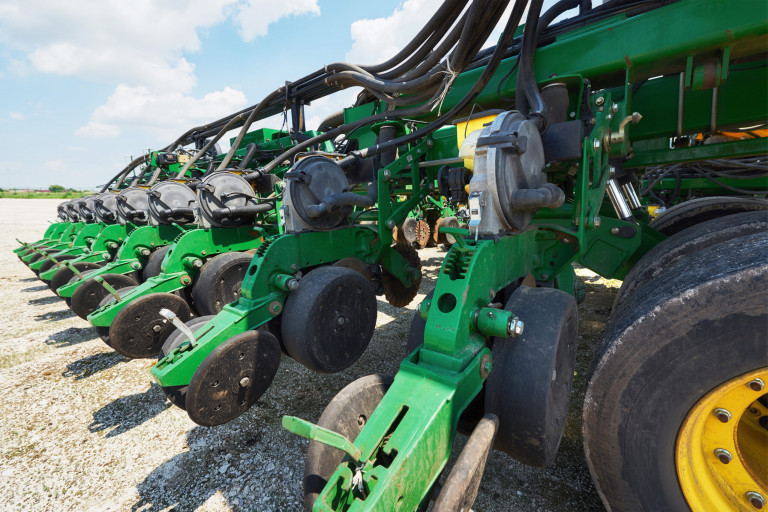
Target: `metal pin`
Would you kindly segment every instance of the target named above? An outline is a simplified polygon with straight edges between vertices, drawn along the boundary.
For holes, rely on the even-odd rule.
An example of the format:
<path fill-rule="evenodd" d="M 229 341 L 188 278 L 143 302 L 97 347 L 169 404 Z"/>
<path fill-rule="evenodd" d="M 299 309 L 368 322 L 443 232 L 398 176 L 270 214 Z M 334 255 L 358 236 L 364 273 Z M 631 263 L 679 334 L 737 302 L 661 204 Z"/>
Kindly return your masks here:
<path fill-rule="evenodd" d="M 183 333 L 192 344 L 196 344 L 196 340 L 193 333 L 173 312 L 166 308 L 162 308 L 159 313 L 163 317 L 168 320 L 178 329 Z"/>

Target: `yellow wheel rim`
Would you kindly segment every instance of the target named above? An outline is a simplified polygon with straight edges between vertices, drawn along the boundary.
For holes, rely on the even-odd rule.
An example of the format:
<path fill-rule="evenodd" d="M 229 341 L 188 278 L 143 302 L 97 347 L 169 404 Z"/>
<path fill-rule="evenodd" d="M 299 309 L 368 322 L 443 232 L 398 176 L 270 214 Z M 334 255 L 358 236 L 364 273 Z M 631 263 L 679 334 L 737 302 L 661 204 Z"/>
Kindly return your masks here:
<path fill-rule="evenodd" d="M 688 414 L 679 431 L 676 449 L 676 466 L 679 481 L 687 502 L 693 511 L 727 511 L 768 510 L 768 430 L 761 425 L 760 418 L 768 416 L 766 394 L 768 390 L 768 368 L 763 368 L 735 378 L 719 386 L 698 401 Z"/>

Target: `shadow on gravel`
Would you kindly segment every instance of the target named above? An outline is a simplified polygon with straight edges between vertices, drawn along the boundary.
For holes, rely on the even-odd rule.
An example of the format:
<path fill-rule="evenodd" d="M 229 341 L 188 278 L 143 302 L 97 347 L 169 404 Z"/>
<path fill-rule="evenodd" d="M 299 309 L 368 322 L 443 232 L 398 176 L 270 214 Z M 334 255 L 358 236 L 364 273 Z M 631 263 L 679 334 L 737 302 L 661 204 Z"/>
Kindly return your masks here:
<path fill-rule="evenodd" d="M 296 450 L 289 461 L 274 458 L 270 444 L 276 441 L 267 430 L 274 427 L 262 424 L 248 424 L 237 422 L 238 426 L 231 424 L 211 428 L 195 427 L 187 433 L 186 441 L 188 449 L 174 456 L 153 470 L 136 488 L 140 498 L 131 508 L 131 512 L 178 512 L 208 509 L 205 505 L 217 509 L 247 512 L 269 510 L 299 510 L 295 486 L 300 481 L 305 447 Z"/>
<path fill-rule="evenodd" d="M 95 339 L 97 335 L 93 327 L 81 328 L 70 327 L 49 336 L 45 341 L 46 344 L 58 347 L 66 347 Z"/>
<path fill-rule="evenodd" d="M 58 311 L 40 314 L 34 317 L 36 321 L 46 321 L 51 322 L 73 317 L 75 316 L 74 312 L 68 308 Z"/>
<path fill-rule="evenodd" d="M 24 292 L 36 292 L 45 290 L 50 288 L 46 285 L 39 285 L 41 286 L 36 286 L 22 289 L 19 291 Z M 34 280 L 38 280 L 36 279 L 31 279 Z"/>
<path fill-rule="evenodd" d="M 93 413 L 94 420 L 88 427 L 90 432 L 95 433 L 109 430 L 105 437 L 110 438 L 121 434 L 153 418 L 172 406 L 166 399 L 161 387 L 154 383 L 144 393 L 139 393 L 119 398 L 110 403 Z"/>
<path fill-rule="evenodd" d="M 46 297 L 31 299 L 26 302 L 30 305 L 46 305 L 51 304 L 62 301 L 63 299 L 57 296 L 50 296 Z"/>
<path fill-rule="evenodd" d="M 110 352 L 108 353 L 100 353 L 83 358 L 67 365 L 67 369 L 62 374 L 63 377 L 70 377 L 79 380 L 89 377 L 94 374 L 113 367 L 122 362 L 128 360 L 116 352 Z M 91 329 L 83 329 L 86 330 L 93 330 Z"/>
<path fill-rule="evenodd" d="M 40 279 L 37 277 L 33 277 L 29 278 L 19 279 L 19 282 L 30 282 L 37 281 Z M 24 291 L 23 289 L 22 291 Z M 47 286 L 46 287 L 47 289 Z"/>

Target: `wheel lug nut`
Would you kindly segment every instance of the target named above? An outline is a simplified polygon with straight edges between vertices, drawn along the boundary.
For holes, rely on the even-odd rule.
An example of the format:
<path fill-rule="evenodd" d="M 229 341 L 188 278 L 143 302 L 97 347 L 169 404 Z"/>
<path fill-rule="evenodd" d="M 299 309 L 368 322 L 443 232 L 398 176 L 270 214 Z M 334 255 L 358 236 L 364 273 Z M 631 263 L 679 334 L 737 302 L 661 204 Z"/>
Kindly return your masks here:
<path fill-rule="evenodd" d="M 763 390 L 765 385 L 762 379 L 757 378 L 747 383 L 748 387 L 754 391 L 758 391 L 758 392 Z"/>
<path fill-rule="evenodd" d="M 152 328 L 154 332 L 159 332 L 161 330 L 161 326 L 159 325 L 154 325 L 156 326 L 152 326 L 154 327 Z"/>
<path fill-rule="evenodd" d="M 720 408 L 716 408 L 713 412 L 716 417 L 723 423 L 727 423 L 731 418 L 731 413 L 725 409 Z"/>
<path fill-rule="evenodd" d="M 724 449 L 717 448 L 714 452 L 715 456 L 719 459 L 720 462 L 724 464 L 728 464 L 732 459 L 732 457 L 731 453 Z"/>
<path fill-rule="evenodd" d="M 239 385 L 244 388 L 249 386 L 250 384 L 250 380 L 248 377 L 244 377 L 240 380 Z"/>
<path fill-rule="evenodd" d="M 762 509 L 765 505 L 765 498 L 759 493 L 750 491 L 746 493 L 746 498 L 754 508 L 758 509 Z"/>

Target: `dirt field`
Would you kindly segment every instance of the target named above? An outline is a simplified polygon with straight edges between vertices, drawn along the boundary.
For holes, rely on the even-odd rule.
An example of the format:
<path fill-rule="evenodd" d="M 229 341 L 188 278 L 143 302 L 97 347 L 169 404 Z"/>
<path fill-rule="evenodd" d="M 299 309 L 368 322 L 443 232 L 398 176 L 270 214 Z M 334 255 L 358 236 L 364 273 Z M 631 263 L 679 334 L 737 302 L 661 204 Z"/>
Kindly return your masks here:
<path fill-rule="evenodd" d="M 318 375 L 285 357 L 271 388 L 254 408 L 230 424 L 214 428 L 197 427 L 182 410 L 171 406 L 158 386 L 150 382 L 148 360 L 129 361 L 113 352 L 100 340 L 88 323 L 75 316 L 12 252 L 18 238 L 31 241 L 40 237 L 60 201 L 43 199 L 0 199 L 0 368 L 0 509 L 11 511 L 229 511 L 292 511 L 301 509 L 303 459 L 308 443 L 281 428 L 281 415 L 288 414 L 315 421 L 335 393 L 352 380 L 374 372 L 394 374 L 405 346 L 405 337 L 420 294 L 408 309 L 399 310 L 379 301 L 378 329 L 365 356 L 350 369 L 338 375 Z M 588 295 L 580 310 L 580 352 L 575 391 L 565 436 L 555 466 L 545 469 L 528 468 L 497 452 L 492 453 L 474 510 L 479 511 L 581 511 L 602 510 L 582 454 L 579 412 L 590 355 L 608 315 L 618 281 L 606 281 L 581 268 L 579 276 L 587 285 Z M 444 252 L 435 248 L 421 251 L 426 274 L 421 292 L 431 290 Z M 466 439 L 457 435 L 457 449 Z"/>

